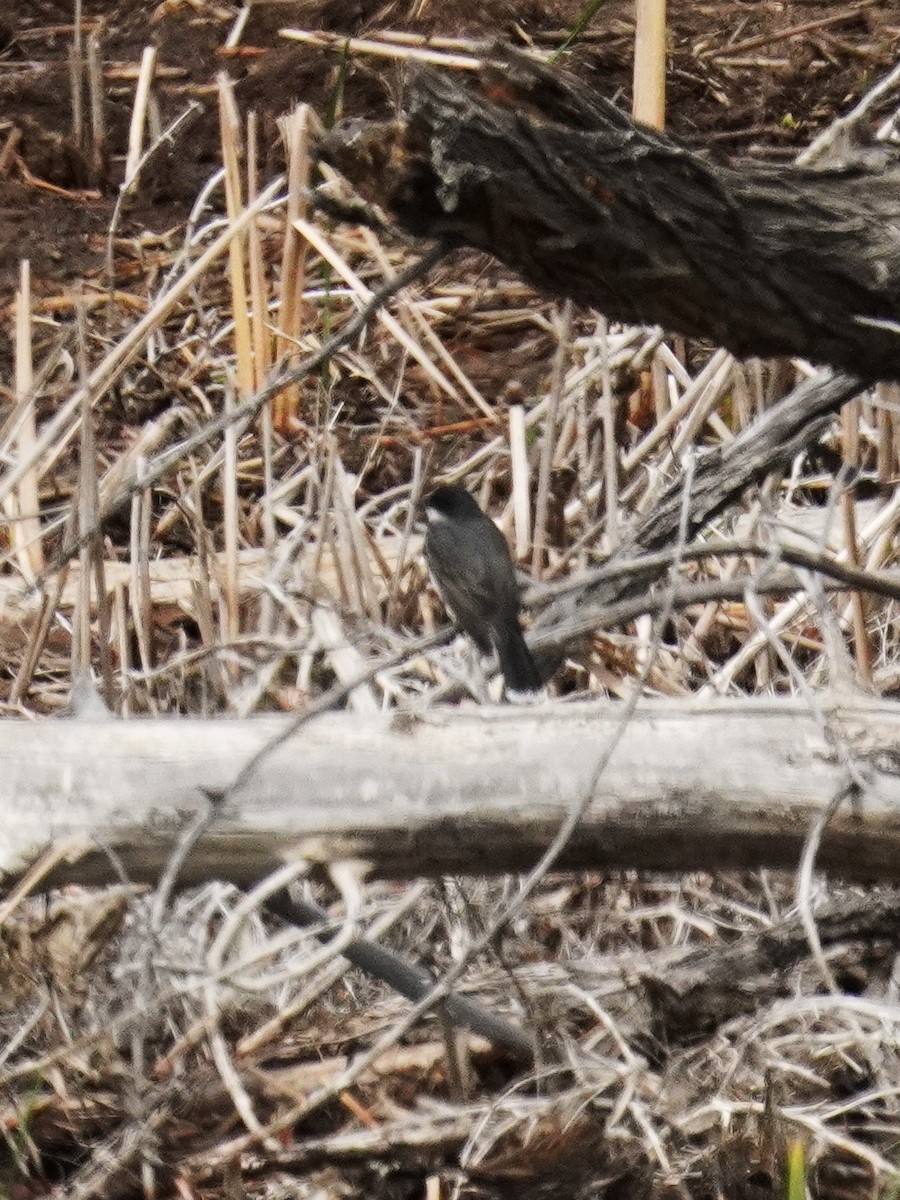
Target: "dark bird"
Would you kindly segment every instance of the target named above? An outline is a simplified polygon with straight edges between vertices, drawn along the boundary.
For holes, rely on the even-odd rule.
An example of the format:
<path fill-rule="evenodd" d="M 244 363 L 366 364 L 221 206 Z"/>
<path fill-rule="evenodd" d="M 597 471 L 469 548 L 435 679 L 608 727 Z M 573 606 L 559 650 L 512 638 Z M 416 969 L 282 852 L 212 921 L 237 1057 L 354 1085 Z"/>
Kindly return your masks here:
<path fill-rule="evenodd" d="M 519 619 L 521 604 L 515 569 L 507 544 L 501 532 L 464 488 L 457 486 L 440 486 L 424 501 L 427 524 L 424 551 L 431 576 L 449 613 L 483 653 L 496 652 L 504 679 L 507 698 L 515 702 L 533 701 L 544 696 L 544 686 L 536 665 L 523 637 Z"/>

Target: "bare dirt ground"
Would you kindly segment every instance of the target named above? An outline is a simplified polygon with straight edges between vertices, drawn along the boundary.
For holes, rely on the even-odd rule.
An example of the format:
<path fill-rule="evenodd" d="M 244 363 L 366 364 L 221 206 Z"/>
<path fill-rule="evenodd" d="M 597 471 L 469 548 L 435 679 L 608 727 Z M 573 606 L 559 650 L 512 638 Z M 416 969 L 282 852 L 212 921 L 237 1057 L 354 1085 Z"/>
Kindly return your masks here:
<path fill-rule="evenodd" d="M 802 366 L 741 362 L 654 330 L 605 329 L 595 314 L 578 312 L 564 331 L 559 310 L 481 255 L 459 253 L 438 267 L 309 380 L 283 422 L 185 443 L 254 384 L 243 381 L 235 275 L 245 268 L 262 296 L 252 367 L 265 375 L 280 315 L 285 197 L 259 219 L 239 271 L 221 254 L 159 316 L 130 359 L 102 370 L 224 228 L 222 189 L 197 202 L 222 160 L 217 73 L 229 73 L 240 115 L 259 114 L 258 187 L 285 167 L 277 118 L 302 101 L 324 118 L 389 115 L 402 100 L 404 67 L 379 55 L 300 46 L 278 36 L 284 26 L 373 39 L 387 30 L 560 48 L 580 14 L 580 4 L 259 0 L 229 49 L 241 6 L 212 0 L 84 0 L 84 37 L 95 34 L 102 71 L 103 144 L 75 139 L 70 78 L 74 5 L 67 0 L 26 0 L 0 12 L 0 397 L 4 402 L 1 704 L 8 718 L 40 720 L 66 710 L 77 673 L 90 665 L 117 717 L 297 712 L 443 619 L 407 537 L 412 483 L 454 469 L 516 539 L 508 411 L 521 404 L 532 488 L 545 440 L 551 449 L 544 548 L 523 537 L 520 565 L 551 583 L 603 556 L 635 513 L 649 513 L 686 452 L 724 443 L 790 389 Z M 311 939 L 281 943 L 272 918 L 252 914 L 223 965 L 210 949 L 241 903 L 235 888 L 219 884 L 154 905 L 139 888 L 79 889 L 18 903 L 0 929 L 0 1196 L 69 1198 L 374 1197 L 385 1200 L 784 1200 L 784 1168 L 793 1153 L 812 1200 L 866 1200 L 896 1194 L 900 1083 L 897 1059 L 897 891 L 815 880 L 800 912 L 794 876 L 745 871 L 675 877 L 629 872 L 548 878 L 462 979 L 460 989 L 532 1029 L 541 1048 L 534 1071 L 475 1038 L 449 1047 L 441 1021 L 431 1016 L 348 1086 L 338 1085 L 348 1060 L 401 1018 L 408 1005 L 358 971 L 331 974 Z M 895 0 L 832 3 L 724 2 L 671 5 L 667 127 L 692 148 L 786 162 L 898 61 L 900 21 Z M 874 597 L 856 614 L 843 591 L 824 598 L 795 584 L 786 595 L 757 597 L 769 640 L 746 599 L 686 605 L 666 622 L 643 681 L 655 697 L 771 695 L 853 679 L 880 696 L 900 692 L 900 603 Z M 715 529 L 773 539 L 802 527 L 827 554 L 852 554 L 870 571 L 897 568 L 893 483 L 900 474 L 900 394 L 867 393 L 782 480 L 771 481 Z M 389 916 L 388 944 L 439 972 L 458 960 L 513 893 L 510 880 L 445 880 L 426 886 L 367 885 L 360 927 Z M 301 351 L 313 352 L 415 253 L 404 240 L 316 216 L 302 280 Z M 557 664 L 556 695 L 626 698 L 647 661 L 648 626 L 632 621 L 594 632 Z M 352 713 L 472 699 L 466 661 L 453 646 L 409 658 L 339 701 Z M 564 62 L 628 107 L 634 30 L 631 4 L 602 4 Z M 158 48 L 150 133 L 197 105 L 172 140 L 156 148 L 109 241 L 143 50 Z M 20 435 L 12 305 L 22 257 L 31 260 L 36 443 Z M 78 498 L 96 490 L 107 519 L 90 552 L 106 583 L 86 602 L 80 586 L 93 560 L 57 561 L 79 520 Z M 826 526 L 835 477 L 844 461 L 863 473 L 853 524 Z M 682 569 L 688 581 L 730 579 L 740 560 L 726 557 Z M 251 1132 L 313 1096 L 314 1110 L 263 1140 Z M 322 881 L 309 888 L 341 924 L 341 897 Z M 616 420 L 605 423 L 601 362 L 609 359 Z M 863 139 L 897 103 L 896 93 L 868 114 Z M 546 416 L 563 356 L 556 429 Z M 822 946 L 812 945 L 801 918 L 814 911 Z M 92 414 L 95 445 L 80 440 L 80 421 Z M 602 482 L 611 444 L 615 484 Z"/>
<path fill-rule="evenodd" d="M 238 10 L 229 5 L 171 0 L 156 5 L 110 0 L 84 0 L 86 27 L 98 31 L 104 60 L 106 148 L 95 197 L 53 194 L 41 182 L 63 189 L 84 189 L 92 170 L 74 143 L 68 61 L 73 5 L 67 0 L 31 0 L 0 28 L 0 138 L 20 128 L 19 156 L 39 182 L 27 182 L 13 162 L 0 171 L 0 302 L 11 293 L 22 256 L 31 259 L 36 292 L 49 294 L 57 283 L 100 275 L 114 196 L 122 177 L 136 70 L 145 44 L 158 47 L 160 121 L 165 127 L 193 96 L 205 107 L 172 152 L 152 165 L 148 184 L 128 214 L 121 231 L 163 234 L 185 218 L 200 188 L 219 161 L 219 140 L 213 86 L 216 73 L 225 69 L 236 80 L 239 104 L 260 113 L 270 162 L 281 157 L 273 120 L 300 100 L 324 113 L 334 104 L 342 56 L 330 50 L 298 49 L 278 36 L 280 28 L 322 29 L 357 35 L 393 26 L 419 34 L 551 43 L 563 41 L 580 7 L 575 3 L 402 5 L 322 3 L 284 0 L 253 5 L 239 46 L 232 54 L 223 49 Z M 667 128 L 690 144 L 728 153 L 794 154 L 836 114 L 846 110 L 896 57 L 900 25 L 894 5 L 877 0 L 852 5 L 761 2 L 672 5 Z M 633 17 L 629 3 L 603 4 L 571 59 L 608 96 L 630 97 Z M 382 116 L 390 112 L 398 94 L 396 66 L 375 58 L 354 60 L 339 88 L 341 115 Z M 798 26 L 806 30 L 790 38 L 783 35 Z"/>

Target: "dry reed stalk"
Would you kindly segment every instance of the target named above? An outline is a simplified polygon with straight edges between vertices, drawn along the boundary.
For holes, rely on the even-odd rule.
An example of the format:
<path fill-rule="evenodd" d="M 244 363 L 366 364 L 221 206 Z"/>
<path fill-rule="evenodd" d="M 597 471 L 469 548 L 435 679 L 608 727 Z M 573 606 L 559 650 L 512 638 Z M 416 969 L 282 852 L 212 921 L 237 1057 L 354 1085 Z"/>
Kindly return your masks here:
<path fill-rule="evenodd" d="M 16 455 L 18 459 L 31 460 L 36 439 L 31 303 L 30 265 L 28 259 L 20 262 L 20 280 L 14 301 L 15 313 L 15 394 L 18 411 L 15 418 L 18 428 Z M 6 509 L 13 519 L 12 539 L 20 569 L 25 579 L 31 581 L 43 570 L 44 562 L 40 516 L 40 502 L 37 472 L 33 468 L 23 476 L 15 497 Z"/>
<path fill-rule="evenodd" d="M 376 602 L 371 574 L 360 570 L 360 560 L 353 494 L 354 489 L 341 460 L 340 453 L 336 450 L 333 461 L 332 526 L 335 560 L 338 565 L 341 585 L 341 600 L 352 612 L 361 615 L 371 611 Z"/>
<path fill-rule="evenodd" d="M 229 279 L 231 290 L 231 311 L 234 323 L 237 391 L 240 400 L 246 399 L 253 391 L 255 374 L 252 337 L 249 313 L 244 251 L 245 231 L 241 230 L 229 242 Z M 240 125 L 231 81 L 225 73 L 219 73 L 218 80 L 219 119 L 220 142 L 225 173 L 226 208 L 230 222 L 235 225 L 241 216 L 253 208 L 252 202 L 246 209 L 243 203 L 239 158 L 240 151 L 239 138 Z M 257 218 L 255 214 L 247 224 L 249 229 Z"/>
<path fill-rule="evenodd" d="M 770 642 L 765 633 L 756 632 L 741 646 L 740 650 L 724 662 L 701 690 L 700 695 L 724 693 L 732 684 L 736 676 L 754 661 L 755 657 Z M 869 521 L 859 534 L 857 544 L 862 548 L 871 548 L 886 530 L 894 527 L 900 518 L 900 491 Z M 805 591 L 784 602 L 769 622 L 769 634 L 782 635 L 792 623 L 805 617 L 809 610 L 809 597 Z M 846 546 L 833 556 L 836 563 L 849 563 L 849 552 Z"/>
<path fill-rule="evenodd" d="M 252 309 L 253 358 L 255 370 L 254 385 L 256 389 L 262 388 L 271 367 L 273 338 L 267 318 L 267 293 L 265 263 L 259 219 L 250 224 L 248 246 L 250 285 Z M 274 553 L 276 530 L 272 499 L 273 487 L 273 426 L 271 406 L 265 405 L 261 411 L 259 419 L 259 433 L 263 464 L 263 486 L 260 501 L 260 516 L 264 546 Z M 252 204 L 259 192 L 258 169 L 258 122 L 256 112 L 250 112 L 247 121 L 247 187 L 248 203 Z M 261 632 L 271 632 L 274 626 L 274 612 L 272 596 L 265 590 L 261 598 L 259 626 Z M 248 7 L 243 12 L 250 13 Z"/>
<path fill-rule="evenodd" d="M 84 69 L 83 40 L 82 0 L 74 0 L 74 18 L 73 41 L 70 48 L 69 65 L 72 108 L 72 135 L 74 144 L 80 152 L 84 152 L 84 109 L 83 105 Z"/>
<path fill-rule="evenodd" d="M 336 507 L 342 516 L 342 526 L 352 556 L 361 609 L 373 620 L 380 620 L 379 588 L 376 583 L 372 563 L 378 556 L 370 553 L 370 546 L 365 529 L 357 514 L 354 501 L 355 482 L 345 469 L 340 457 L 336 455 L 334 466 L 334 494 Z M 385 584 L 390 576 L 385 574 Z"/>
<path fill-rule="evenodd" d="M 80 678 L 90 674 L 92 659 L 91 590 L 92 575 L 97 581 L 96 593 L 98 612 L 108 617 L 108 599 L 98 538 L 95 536 L 83 541 L 79 554 L 78 596 L 73 615 L 73 631 L 71 653 L 71 681 L 73 687 Z M 82 538 L 95 527 L 98 504 L 98 488 L 96 454 L 92 415 L 86 395 L 82 413 L 77 512 L 77 530 Z M 87 373 L 87 357 L 85 315 L 83 308 L 78 308 L 78 374 L 82 386 Z M 108 618 L 100 635 L 105 669 L 103 673 L 107 703 L 112 699 L 112 682 L 108 651 Z"/>
<path fill-rule="evenodd" d="M 254 389 L 260 389 L 266 380 L 272 361 L 272 339 L 267 319 L 267 296 L 266 273 L 259 216 L 251 221 L 248 230 L 248 268 L 250 284 L 251 310 L 252 356 L 254 370 L 253 383 Z M 250 206 L 257 198 L 259 190 L 258 171 L 258 122 L 256 112 L 251 112 L 247 118 L 247 201 Z"/>
<path fill-rule="evenodd" d="M 531 543 L 531 518 L 530 473 L 525 422 L 525 408 L 520 405 L 511 405 L 508 414 L 514 541 L 514 557 L 520 561 L 527 556 Z M 553 405 L 547 404 L 548 411 Z"/>
<path fill-rule="evenodd" d="M 602 316 L 598 321 L 598 332 L 600 341 L 601 412 L 603 447 L 603 484 L 606 517 L 604 542 L 608 552 L 612 552 L 619 543 L 618 517 L 619 505 L 618 488 L 619 459 L 616 426 L 616 403 L 613 393 L 610 366 L 608 322 Z"/>
<path fill-rule="evenodd" d="M 60 596 L 67 580 L 69 569 L 67 564 L 56 574 L 47 590 L 41 597 L 37 618 L 34 622 L 17 672 L 10 691 L 10 704 L 15 705 L 22 703 L 32 685 L 34 677 L 41 656 L 44 652 L 52 624 L 57 617 Z M 74 510 L 70 510 L 66 528 L 74 530 Z"/>
<path fill-rule="evenodd" d="M 119 580 L 114 583 L 112 590 L 111 643 L 115 646 L 118 660 L 119 699 L 118 714 L 126 719 L 133 714 L 133 686 L 131 678 L 132 663 L 130 631 L 127 598 L 127 586 L 123 581 Z"/>
<path fill-rule="evenodd" d="M 244 4 L 238 12 L 223 46 L 223 51 L 233 50 L 239 45 L 248 20 L 251 12 L 251 4 Z"/>
<path fill-rule="evenodd" d="M 452 69 L 477 70 L 481 64 L 481 57 L 438 52 L 415 46 L 406 46 L 391 42 L 351 37 L 324 31 L 311 31 L 285 28 L 278 31 L 280 36 L 288 40 L 318 47 L 337 49 L 346 54 L 366 54 L 395 59 L 405 62 L 419 62 Z"/>
<path fill-rule="evenodd" d="M 434 354 L 473 402 L 486 420 L 498 422 L 495 410 L 485 399 L 455 358 L 445 346 L 416 304 L 410 302 L 404 294 L 399 293 L 397 301 L 401 314 L 414 329 L 410 330 L 410 337 L 419 336 L 432 350 Z M 379 262 L 386 279 L 393 279 L 396 273 L 390 266 L 388 258 L 373 231 L 363 228 L 362 236 L 373 257 Z M 463 400 L 465 407 L 471 411 Z"/>
<path fill-rule="evenodd" d="M 237 487 L 237 431 L 233 424 L 225 430 L 222 476 L 225 556 L 224 631 L 228 642 L 234 642 L 240 634 L 239 526 L 239 513 Z M 252 329 L 248 309 L 248 297 L 245 271 L 244 234 L 239 234 L 229 244 L 229 278 L 236 351 L 236 385 L 238 401 L 243 401 L 253 392 L 259 363 L 254 354 Z M 230 222 L 236 222 L 244 208 L 239 163 L 239 121 L 231 82 L 225 73 L 219 73 L 218 84 L 220 141 L 225 172 L 226 207 Z M 225 385 L 225 411 L 229 414 L 235 407 L 234 387 Z M 250 223 L 250 237 L 255 221 Z"/>
<path fill-rule="evenodd" d="M 896 386 L 881 382 L 876 387 L 877 454 L 876 459 L 876 470 L 879 482 L 884 486 L 890 482 L 897 460 L 895 445 L 895 427 L 897 423 L 896 415 L 891 406 L 891 390 L 896 390 Z"/>
<path fill-rule="evenodd" d="M 557 449 L 557 420 L 563 397 L 567 362 L 571 351 L 572 305 L 568 300 L 556 316 L 557 343 L 554 355 L 548 408 L 544 423 L 538 472 L 531 565 L 531 574 L 538 579 L 542 572 L 546 546 L 547 524 L 551 472 Z"/>
<path fill-rule="evenodd" d="M 663 130 L 665 123 L 666 30 L 666 0 L 636 0 L 636 16 L 632 113 L 635 120 L 651 127 Z"/>
<path fill-rule="evenodd" d="M 204 676 L 213 695 L 226 704 L 231 693 L 229 674 L 226 664 L 215 656 L 222 639 L 222 632 L 225 622 L 216 618 L 216 599 L 221 601 L 222 591 L 218 581 L 225 574 L 226 564 L 210 552 L 210 534 L 203 519 L 202 488 L 196 461 L 192 458 L 190 462 L 189 482 L 194 543 L 197 548 L 197 570 L 189 575 L 190 609 L 196 619 L 200 635 L 200 645 L 211 655 Z"/>
<path fill-rule="evenodd" d="M 400 46 L 404 46 L 435 50 L 457 50 L 470 53 L 473 57 L 483 52 L 484 42 L 476 38 L 455 37 L 432 34 L 421 34 L 395 29 L 380 29 L 377 37 L 385 42 L 393 42 Z"/>
<path fill-rule="evenodd" d="M 286 153 L 288 188 L 281 266 L 276 359 L 282 361 L 295 350 L 302 333 L 304 308 L 302 298 L 306 283 L 307 242 L 296 229 L 295 222 L 308 216 L 307 194 L 311 174 L 310 137 L 317 120 L 308 104 L 300 104 L 278 122 Z M 289 435 L 301 417 L 301 390 L 299 384 L 294 383 L 287 386 L 274 400 L 271 407 L 273 427 L 280 434 Z"/>
<path fill-rule="evenodd" d="M 222 634 L 227 642 L 234 643 L 240 634 L 240 592 L 239 539 L 239 510 L 237 486 L 238 462 L 237 431 L 234 425 L 229 425 L 223 436 L 223 455 L 221 475 L 223 507 L 224 563 L 223 615 Z M 235 406 L 234 389 L 229 380 L 224 391 L 224 405 L 226 414 L 232 412 Z"/>
<path fill-rule="evenodd" d="M 319 229 L 306 220 L 300 219 L 293 223 L 296 229 L 331 266 L 350 287 L 361 305 L 371 300 L 373 294 L 337 250 L 324 236 Z M 419 364 L 434 383 L 457 404 L 462 404 L 460 394 L 450 379 L 442 373 L 423 349 L 403 328 L 393 315 L 382 309 L 378 311 L 378 320 Z"/>
<path fill-rule="evenodd" d="M 105 97 L 101 53 L 101 43 L 98 31 L 92 30 L 87 37 L 87 71 L 90 119 L 90 182 L 95 187 L 102 183 L 107 152 L 104 101 Z"/>
<path fill-rule="evenodd" d="M 128 145 L 123 186 L 123 190 L 136 191 L 139 185 L 138 174 L 143 152 L 144 131 L 147 121 L 148 104 L 154 75 L 157 54 L 155 46 L 147 45 L 142 52 L 140 69 L 129 128 Z"/>
<path fill-rule="evenodd" d="M 102 397 L 137 354 L 149 336 L 160 327 L 175 307 L 227 248 L 233 238 L 243 231 L 258 212 L 267 205 L 280 189 L 282 180 L 276 178 L 260 195 L 256 203 L 244 209 L 237 221 L 221 233 L 193 264 L 154 304 L 148 313 L 132 327 L 92 371 L 83 389 L 78 389 L 61 404 L 55 414 L 42 428 L 30 455 L 25 459 L 17 462 L 0 475 L 0 503 L 14 490 L 29 471 L 36 470 L 40 478 L 52 469 L 78 431 L 83 398 L 82 391 L 87 391 L 93 405 Z M 0 447 L 0 460 L 12 450 L 7 439 Z"/>
<path fill-rule="evenodd" d="M 130 533 L 130 560 L 131 572 L 129 596 L 132 624 L 138 649 L 141 670 L 148 676 L 154 665 L 152 607 L 150 584 L 149 555 L 151 508 L 151 492 L 147 489 L 133 495 L 131 506 Z M 154 693 L 148 688 L 146 692 L 146 701 L 150 712 L 154 715 L 159 715 Z"/>
<path fill-rule="evenodd" d="M 857 667 L 861 681 L 865 687 L 872 687 L 872 647 L 868 632 L 867 607 L 866 599 L 860 591 L 853 591 L 851 595 L 852 624 Z M 858 397 L 844 406 L 841 416 L 842 424 L 844 461 L 851 470 L 858 469 L 860 462 L 860 427 L 861 401 Z M 840 499 L 845 544 L 849 563 L 857 568 L 861 562 L 857 532 L 855 505 L 855 485 L 843 488 Z"/>

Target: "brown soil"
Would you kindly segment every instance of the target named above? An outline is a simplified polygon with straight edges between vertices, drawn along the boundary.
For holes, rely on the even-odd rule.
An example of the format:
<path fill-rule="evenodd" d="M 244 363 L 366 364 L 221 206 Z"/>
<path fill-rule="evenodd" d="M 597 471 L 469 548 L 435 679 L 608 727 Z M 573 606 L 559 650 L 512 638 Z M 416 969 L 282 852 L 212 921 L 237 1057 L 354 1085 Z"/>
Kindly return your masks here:
<path fill-rule="evenodd" d="M 226 69 L 238 83 L 239 103 L 260 112 L 269 167 L 279 156 L 274 119 L 298 99 L 308 101 L 325 114 L 339 101 L 342 115 L 379 115 L 389 112 L 399 91 L 400 72 L 390 60 L 360 57 L 345 69 L 340 55 L 283 41 L 278 30 L 293 27 L 363 34 L 390 27 L 443 35 L 546 40 L 549 34 L 569 29 L 583 6 L 579 0 L 556 0 L 552 3 L 442 3 L 412 20 L 409 10 L 422 4 L 286 0 L 254 4 L 237 55 L 222 52 L 239 5 L 171 0 L 155 5 L 122 0 L 84 0 L 85 22 L 99 33 L 105 85 L 106 148 L 95 168 L 74 143 L 68 61 L 73 32 L 71 0 L 34 0 L 0 24 L 0 149 L 14 133 L 19 157 L 0 167 L 0 305 L 9 301 L 22 257 L 31 259 L 35 294 L 48 295 L 75 278 L 97 276 L 103 269 L 106 237 L 123 167 L 138 64 L 145 45 L 157 46 L 159 118 L 165 126 L 194 98 L 203 107 L 169 152 L 157 155 L 118 231 L 125 235 L 165 231 L 183 222 L 203 182 L 220 163 L 214 78 Z M 892 0 L 847 4 L 734 0 L 730 3 L 671 5 L 668 128 L 693 144 L 706 144 L 728 153 L 795 153 L 824 124 L 849 106 L 895 59 L 900 48 L 900 23 Z M 629 100 L 633 5 L 614 0 L 602 6 L 572 57 L 605 94 Z M 786 38 L 783 32 L 798 26 L 818 26 Z M 718 48 L 729 60 L 703 54 Z"/>

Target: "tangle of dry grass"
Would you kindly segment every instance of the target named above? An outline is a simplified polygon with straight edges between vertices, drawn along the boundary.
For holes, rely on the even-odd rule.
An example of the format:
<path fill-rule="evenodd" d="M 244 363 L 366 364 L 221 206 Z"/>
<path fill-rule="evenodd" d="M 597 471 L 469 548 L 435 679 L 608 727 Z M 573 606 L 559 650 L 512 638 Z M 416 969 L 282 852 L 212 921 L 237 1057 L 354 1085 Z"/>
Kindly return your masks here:
<path fill-rule="evenodd" d="M 110 276 L 58 310 L 32 300 L 24 271 L 17 308 L 15 395 L 0 430 L 0 490 L 7 531 L 1 578 L 6 715 L 32 720 L 64 712 L 77 679 L 92 671 L 105 704 L 116 716 L 310 713 L 337 689 L 351 712 L 404 711 L 479 695 L 467 653 L 434 634 L 444 622 L 420 559 L 415 504 L 434 478 L 463 480 L 498 520 L 531 578 L 534 604 L 602 564 L 677 479 L 689 498 L 693 461 L 735 437 L 812 369 L 806 363 L 737 363 L 728 354 L 544 302 L 494 264 L 463 252 L 411 273 L 418 250 L 384 230 L 340 222 L 311 207 L 312 187 L 349 202 L 338 176 L 310 177 L 311 113 L 301 108 L 285 123 L 287 178 L 260 179 L 255 133 L 223 81 L 219 94 L 224 170 L 213 173 L 186 224 L 147 248 L 117 237 Z M 296 886 L 332 905 L 331 940 L 273 925 L 252 897 L 220 884 L 179 896 L 170 877 L 152 897 L 131 888 L 61 895 L 7 913 L 0 948 L 9 977 L 0 1006 L 1 1179 L 62 1197 L 268 1195 L 777 1196 L 785 1146 L 807 1144 L 812 1195 L 870 1195 L 895 1180 L 900 1099 L 895 892 L 869 892 L 817 880 L 810 864 L 800 883 L 782 876 L 536 878 L 518 895 L 515 881 L 450 880 L 404 889 L 305 878 Z M 732 696 L 861 687 L 889 696 L 900 690 L 895 479 L 900 463 L 900 388 L 891 384 L 861 395 L 812 447 L 689 545 L 685 528 L 668 558 L 669 584 L 570 644 L 553 677 L 555 697 Z M 430 965 L 437 978 L 515 1018 L 536 1035 L 533 1070 L 448 1027 L 437 1004 L 414 1026 L 404 1002 L 345 963 L 338 952 L 360 930 Z M 758 563 L 792 566 L 765 582 Z M 376 307 L 372 297 L 399 280 L 395 295 Z"/>

